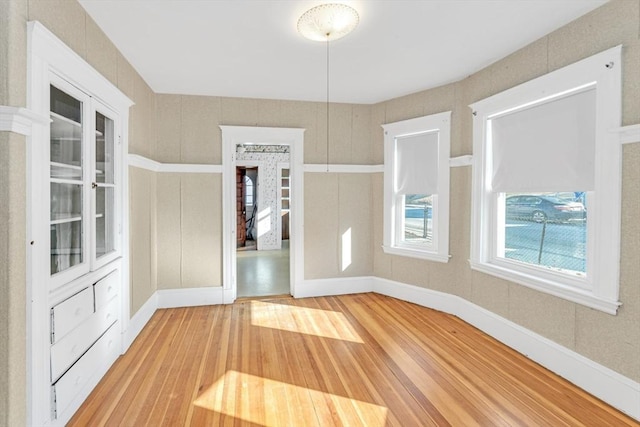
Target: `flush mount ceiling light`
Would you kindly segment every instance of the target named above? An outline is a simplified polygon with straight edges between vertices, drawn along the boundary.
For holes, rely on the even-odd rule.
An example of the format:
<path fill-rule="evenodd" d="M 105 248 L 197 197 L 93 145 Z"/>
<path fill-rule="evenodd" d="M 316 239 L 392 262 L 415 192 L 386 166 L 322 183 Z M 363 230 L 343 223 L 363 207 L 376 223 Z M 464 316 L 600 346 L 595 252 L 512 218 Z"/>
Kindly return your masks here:
<path fill-rule="evenodd" d="M 324 42 L 336 40 L 345 36 L 355 29 L 359 22 L 359 16 L 356 10 L 349 6 L 344 4 L 322 4 L 306 11 L 299 19 L 297 25 L 298 32 L 306 38 L 311 40 Z"/>

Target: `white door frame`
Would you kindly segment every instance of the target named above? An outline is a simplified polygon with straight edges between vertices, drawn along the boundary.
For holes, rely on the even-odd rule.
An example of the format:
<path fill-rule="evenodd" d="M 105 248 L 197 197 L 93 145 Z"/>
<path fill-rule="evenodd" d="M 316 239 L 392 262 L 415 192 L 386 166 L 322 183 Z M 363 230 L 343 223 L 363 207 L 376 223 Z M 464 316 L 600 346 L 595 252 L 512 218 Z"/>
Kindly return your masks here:
<path fill-rule="evenodd" d="M 233 126 L 219 125 L 222 132 L 222 161 L 223 175 L 222 180 L 223 222 L 222 227 L 223 233 L 223 303 L 228 304 L 235 302 L 237 291 L 236 250 L 236 234 L 237 228 L 235 199 L 236 187 L 236 145 L 246 143 L 259 143 L 285 145 L 290 147 L 291 205 L 290 268 L 290 292 L 295 298 L 298 285 L 304 281 L 304 159 L 304 128 L 284 128 Z"/>

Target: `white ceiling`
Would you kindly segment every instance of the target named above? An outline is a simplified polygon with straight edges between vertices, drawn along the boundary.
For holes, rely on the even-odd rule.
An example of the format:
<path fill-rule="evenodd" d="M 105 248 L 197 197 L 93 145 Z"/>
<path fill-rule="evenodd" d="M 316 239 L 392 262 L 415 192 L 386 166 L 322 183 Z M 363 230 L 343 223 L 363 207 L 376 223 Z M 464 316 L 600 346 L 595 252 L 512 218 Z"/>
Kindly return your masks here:
<path fill-rule="evenodd" d="M 156 93 L 165 93 L 319 101 L 326 101 L 326 44 L 305 39 L 296 32 L 297 19 L 308 9 L 327 0 L 80 0 L 81 4 Z M 605 0 L 357 0 L 347 2 L 359 12 L 360 23 L 353 33 L 330 44 L 330 102 L 374 103 L 462 79 L 603 4 Z"/>

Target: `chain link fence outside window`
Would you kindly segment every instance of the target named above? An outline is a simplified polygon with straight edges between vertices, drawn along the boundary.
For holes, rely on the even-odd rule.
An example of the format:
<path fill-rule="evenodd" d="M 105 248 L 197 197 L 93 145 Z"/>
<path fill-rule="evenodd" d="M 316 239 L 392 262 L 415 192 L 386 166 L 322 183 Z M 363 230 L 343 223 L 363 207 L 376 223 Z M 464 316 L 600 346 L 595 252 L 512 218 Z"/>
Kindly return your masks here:
<path fill-rule="evenodd" d="M 562 193 L 510 194 L 505 198 L 505 229 L 504 258 L 558 270 L 574 272 L 582 274 L 586 273 L 587 234 L 587 214 L 584 204 L 584 194 L 579 192 Z"/>

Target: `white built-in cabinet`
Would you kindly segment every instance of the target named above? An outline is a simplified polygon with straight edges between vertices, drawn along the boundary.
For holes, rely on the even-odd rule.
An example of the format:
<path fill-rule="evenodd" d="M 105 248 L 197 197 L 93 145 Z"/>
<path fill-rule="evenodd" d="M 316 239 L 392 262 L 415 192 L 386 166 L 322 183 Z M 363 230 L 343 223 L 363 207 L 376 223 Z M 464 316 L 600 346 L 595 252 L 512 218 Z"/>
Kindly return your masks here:
<path fill-rule="evenodd" d="M 28 281 L 28 365 L 29 375 L 28 400 L 30 424 L 40 426 L 65 424 L 122 351 L 123 323 L 128 315 L 128 272 L 126 226 L 126 174 L 124 162 L 130 100 L 38 22 L 30 22 L 29 30 L 29 108 L 45 120 L 33 127 L 28 150 Z"/>

